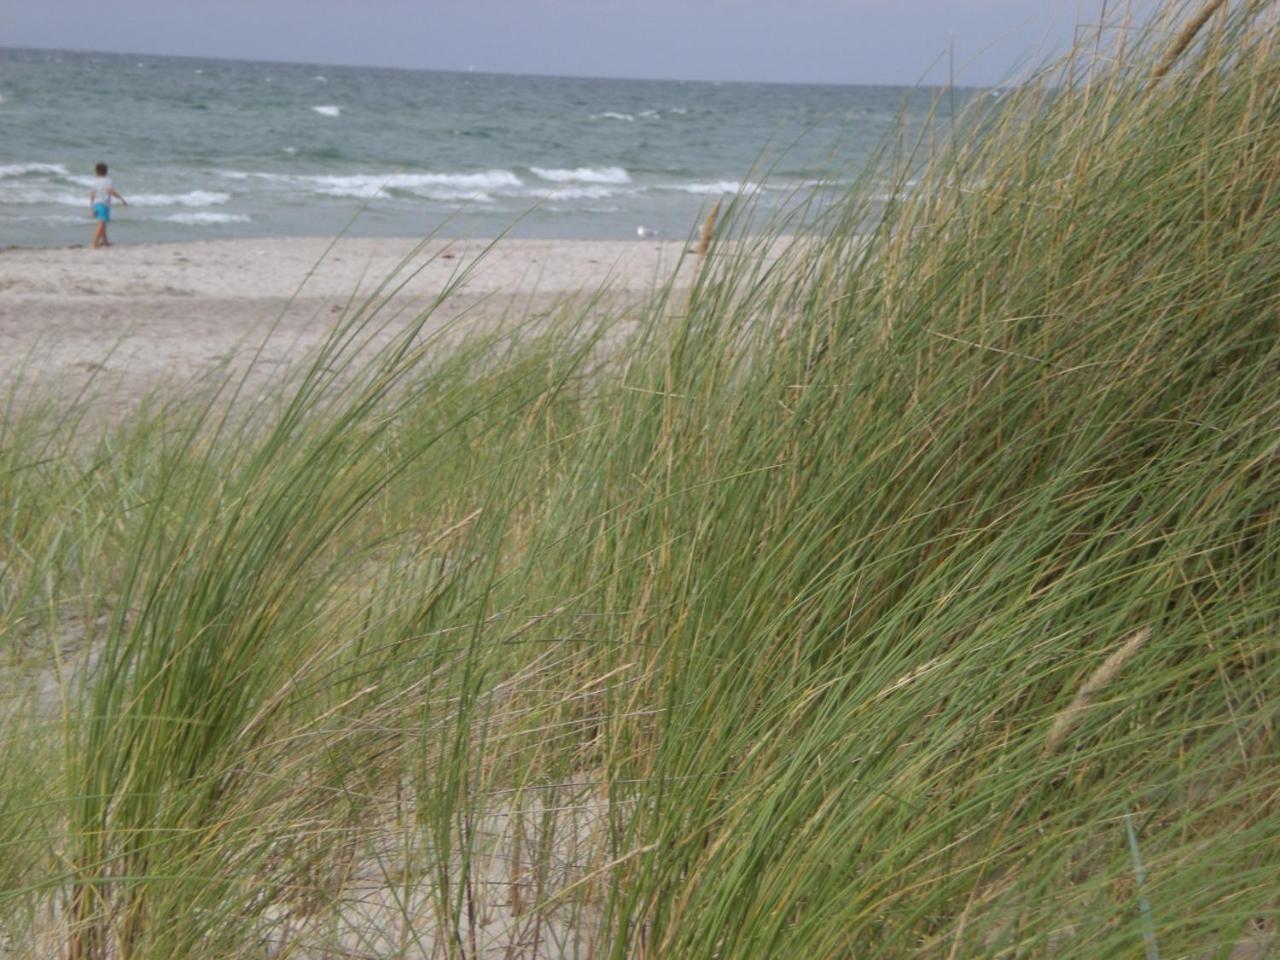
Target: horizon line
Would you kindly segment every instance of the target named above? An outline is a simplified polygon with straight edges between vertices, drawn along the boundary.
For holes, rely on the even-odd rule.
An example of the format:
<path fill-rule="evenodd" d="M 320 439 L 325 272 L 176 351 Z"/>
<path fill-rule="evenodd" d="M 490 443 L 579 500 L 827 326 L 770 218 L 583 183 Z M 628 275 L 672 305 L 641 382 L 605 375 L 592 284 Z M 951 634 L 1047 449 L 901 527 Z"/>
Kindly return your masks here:
<path fill-rule="evenodd" d="M 363 69 L 418 73 L 433 73 L 558 80 L 595 80 L 677 84 L 785 86 L 802 87 L 870 87 L 909 90 L 987 90 L 999 85 L 979 84 L 912 84 L 877 82 L 725 79 L 719 80 L 668 77 L 610 76 L 582 74 L 529 73 L 471 68 L 419 67 L 380 64 L 327 62 L 316 60 L 257 59 L 240 56 L 94 49 L 69 47 L 49 47 L 0 44 L 0 51 L 16 51 L 42 53 L 92 54 L 123 57 L 146 57 L 271 65 L 295 67 L 301 66 L 346 69 Z"/>

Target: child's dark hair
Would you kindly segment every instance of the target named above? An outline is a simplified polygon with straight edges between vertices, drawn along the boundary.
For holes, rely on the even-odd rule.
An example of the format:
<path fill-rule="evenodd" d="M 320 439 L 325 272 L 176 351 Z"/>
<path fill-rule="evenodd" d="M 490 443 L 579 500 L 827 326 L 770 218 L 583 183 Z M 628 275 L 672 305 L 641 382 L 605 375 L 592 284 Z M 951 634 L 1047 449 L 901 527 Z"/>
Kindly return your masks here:
<path fill-rule="evenodd" d="M 99 176 L 106 176 L 108 172 L 108 167 L 106 163 L 98 162 L 95 166 L 95 173 Z"/>

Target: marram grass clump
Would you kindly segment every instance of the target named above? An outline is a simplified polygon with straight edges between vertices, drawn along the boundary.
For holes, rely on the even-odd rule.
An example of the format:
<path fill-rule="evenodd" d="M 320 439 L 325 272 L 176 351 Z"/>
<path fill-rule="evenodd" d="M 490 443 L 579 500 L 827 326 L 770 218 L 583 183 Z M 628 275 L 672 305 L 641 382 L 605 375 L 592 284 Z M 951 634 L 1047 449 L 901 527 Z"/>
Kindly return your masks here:
<path fill-rule="evenodd" d="M 1172 7 L 1147 30 L 1106 31 L 1061 66 L 903 152 L 881 175 L 920 183 L 883 205 L 867 178 L 806 237 L 749 236 L 733 203 L 707 235 L 692 290 L 662 290 L 638 323 L 572 311 L 435 350 L 417 321 L 380 352 L 348 350 L 388 309 L 372 301 L 254 414 L 226 397 L 136 411 L 102 436 L 86 436 L 76 412 L 9 406 L 0 426 L 0 684 L 0 944 L 9 956 L 85 960 L 262 957 L 1255 957 L 1275 954 L 1280 866 L 1280 519 L 1280 64 L 1274 11 L 1265 2 Z"/>

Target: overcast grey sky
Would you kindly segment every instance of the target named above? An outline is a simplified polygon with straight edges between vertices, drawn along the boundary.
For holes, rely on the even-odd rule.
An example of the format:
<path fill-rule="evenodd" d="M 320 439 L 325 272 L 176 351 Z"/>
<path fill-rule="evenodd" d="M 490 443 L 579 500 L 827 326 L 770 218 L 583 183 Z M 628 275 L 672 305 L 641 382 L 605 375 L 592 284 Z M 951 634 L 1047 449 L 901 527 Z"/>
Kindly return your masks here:
<path fill-rule="evenodd" d="M 953 36 L 958 83 L 991 84 L 1005 77 L 1018 63 L 1066 46 L 1076 24 L 1096 19 L 1102 0 L 202 0 L 0 0 L 0 45 L 462 70 L 591 76 L 838 83 L 910 83 L 947 80 L 946 53 Z"/>

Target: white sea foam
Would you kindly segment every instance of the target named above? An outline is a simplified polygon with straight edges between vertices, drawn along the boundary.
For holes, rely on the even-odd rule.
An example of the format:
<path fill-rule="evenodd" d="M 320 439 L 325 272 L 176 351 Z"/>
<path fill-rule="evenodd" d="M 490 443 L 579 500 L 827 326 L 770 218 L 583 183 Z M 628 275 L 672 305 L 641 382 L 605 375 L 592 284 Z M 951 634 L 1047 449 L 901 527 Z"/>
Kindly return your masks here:
<path fill-rule="evenodd" d="M 296 188 L 329 196 L 368 199 L 387 195 L 389 191 L 400 191 L 430 199 L 491 201 L 490 191 L 519 189 L 524 183 L 511 171 L 498 169 L 474 173 L 381 174 L 319 175 L 253 174 L 257 177 L 290 185 Z"/>
<path fill-rule="evenodd" d="M 490 194 L 483 192 L 472 192 L 459 190 L 418 188 L 411 191 L 414 195 L 431 200 L 448 203 L 471 203 L 490 204 L 495 202 L 495 198 Z"/>
<path fill-rule="evenodd" d="M 393 179 L 393 186 L 410 188 L 417 186 L 442 186 L 460 189 L 491 189 L 518 188 L 523 186 L 523 182 L 514 172 L 504 169 L 494 169 L 475 173 L 423 174 L 398 174 Z"/>
<path fill-rule="evenodd" d="M 232 198 L 226 193 L 197 190 L 182 194 L 125 194 L 130 205 L 146 207 L 168 206 L 201 207 L 225 204 Z M 83 199 L 76 201 L 83 204 Z"/>
<path fill-rule="evenodd" d="M 66 214 L 50 214 L 38 216 L 20 215 L 15 216 L 7 215 L 0 217 L 0 221 L 7 223 L 74 224 L 82 224 L 87 222 L 88 218 L 84 215 L 77 216 Z"/>
<path fill-rule="evenodd" d="M 531 172 L 543 180 L 559 183 L 624 184 L 631 183 L 631 177 L 625 169 L 618 167 L 593 168 L 585 167 L 570 169 L 530 167 Z"/>
<path fill-rule="evenodd" d="M 674 184 L 662 185 L 659 189 L 674 191 L 698 195 L 713 195 L 736 194 L 740 192 L 748 194 L 759 190 L 761 185 L 750 182 L 722 181 L 711 182 Z"/>
<path fill-rule="evenodd" d="M 65 177 L 69 172 L 63 164 L 37 163 L 19 163 L 17 164 L 6 164 L 0 165 L 0 178 L 7 177 L 15 177 L 33 174 L 52 174 Z"/>
<path fill-rule="evenodd" d="M 532 189 L 527 193 L 534 197 L 553 200 L 607 199 L 615 195 L 617 191 L 608 187 L 596 185 L 577 186 L 569 185 L 555 188 Z"/>
<path fill-rule="evenodd" d="M 157 218 L 162 221 L 194 226 L 229 224 L 234 223 L 247 223 L 251 221 L 250 216 L 239 214 L 231 214 L 208 212 L 192 212 L 190 213 L 179 213 Z"/>
<path fill-rule="evenodd" d="M 655 119 L 659 117 L 659 111 L 651 109 L 647 109 L 639 112 L 639 116 L 646 119 Z"/>
<path fill-rule="evenodd" d="M 316 75 L 312 78 L 317 82 L 324 83 L 328 82 L 326 77 L 322 75 Z"/>
<path fill-rule="evenodd" d="M 50 188 L 49 184 L 37 184 L 28 185 L 11 181 L 0 185 L 0 203 L 21 204 L 52 204 L 62 206 L 88 206 L 87 194 L 78 192 L 72 193 Z M 126 194 L 129 205 L 141 207 L 164 207 L 169 206 L 192 207 L 204 207 L 224 204 L 231 199 L 229 194 L 198 190 L 183 194 Z"/>
<path fill-rule="evenodd" d="M 630 122 L 634 122 L 635 118 L 633 115 L 629 114 L 611 111 L 606 111 L 601 113 L 591 115 L 591 119 L 610 119 Z"/>
<path fill-rule="evenodd" d="M 321 105 L 310 108 L 315 112 L 324 116 L 331 117 L 338 117 L 341 112 L 341 108 L 336 105 Z"/>
<path fill-rule="evenodd" d="M 45 204 L 52 204 L 64 206 L 80 206 L 88 209 L 87 195 L 66 193 L 50 190 L 47 186 L 28 186 L 13 182 L 0 184 L 0 204 L 24 205 Z"/>

